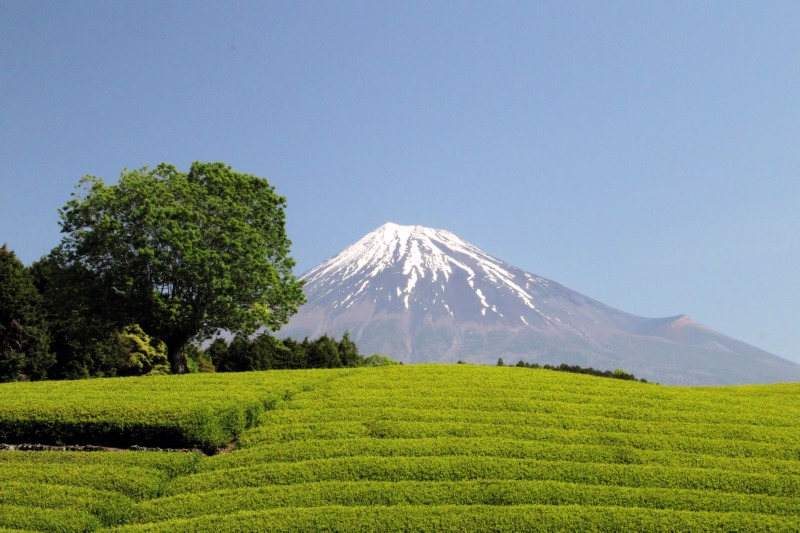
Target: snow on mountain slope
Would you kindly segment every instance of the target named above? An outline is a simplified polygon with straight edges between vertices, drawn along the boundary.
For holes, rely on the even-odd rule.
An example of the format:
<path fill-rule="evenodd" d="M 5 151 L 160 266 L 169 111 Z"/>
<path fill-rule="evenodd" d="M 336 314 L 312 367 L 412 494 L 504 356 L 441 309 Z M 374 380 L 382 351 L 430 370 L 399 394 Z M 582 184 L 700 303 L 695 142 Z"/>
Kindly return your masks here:
<path fill-rule="evenodd" d="M 388 223 L 369 234 L 330 260 L 319 265 L 302 276 L 307 284 L 306 293 L 310 302 L 324 305 L 339 314 L 360 303 L 372 303 L 385 310 L 442 313 L 459 320 L 485 319 L 484 323 L 502 323 L 515 327 L 537 324 L 558 327 L 562 319 L 546 314 L 555 308 L 550 300 L 559 298 L 603 308 L 603 317 L 613 310 L 547 279 L 530 274 L 498 260 L 449 232 L 417 226 L 404 226 Z M 616 311 L 618 318 L 635 318 Z"/>
<path fill-rule="evenodd" d="M 552 281 L 519 269 L 491 256 L 448 231 L 387 223 L 303 275 L 307 302 L 280 334 L 299 338 L 324 334 L 338 335 L 348 329 L 363 353 L 378 352 L 406 362 L 457 362 L 495 363 L 500 356 L 509 364 L 521 359 L 531 362 L 578 364 L 603 369 L 622 368 L 644 378 L 665 383 L 708 384 L 769 382 L 800 379 L 800 366 L 705 328 L 683 316 L 660 319 L 638 317 L 610 307 Z"/>

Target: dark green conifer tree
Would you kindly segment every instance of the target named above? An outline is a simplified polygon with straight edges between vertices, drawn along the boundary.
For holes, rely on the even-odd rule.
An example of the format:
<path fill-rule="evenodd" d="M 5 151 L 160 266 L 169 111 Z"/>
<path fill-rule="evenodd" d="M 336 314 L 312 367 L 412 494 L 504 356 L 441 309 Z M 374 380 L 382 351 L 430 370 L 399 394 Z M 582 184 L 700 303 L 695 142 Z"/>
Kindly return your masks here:
<path fill-rule="evenodd" d="M 346 367 L 356 367 L 360 365 L 362 358 L 360 355 L 356 344 L 350 337 L 349 331 L 345 331 L 341 339 L 338 344 L 338 352 L 342 365 Z"/>
<path fill-rule="evenodd" d="M 326 335 L 324 335 L 313 341 L 309 342 L 307 351 L 308 355 L 308 362 L 307 364 L 309 368 L 336 368 L 343 367 L 336 341 Z"/>
<path fill-rule="evenodd" d="M 0 381 L 33 380 L 45 379 L 50 368 L 56 360 L 50 350 L 49 334 L 41 297 L 33 282 L 33 277 L 11 250 L 4 244 L 0 250 Z"/>

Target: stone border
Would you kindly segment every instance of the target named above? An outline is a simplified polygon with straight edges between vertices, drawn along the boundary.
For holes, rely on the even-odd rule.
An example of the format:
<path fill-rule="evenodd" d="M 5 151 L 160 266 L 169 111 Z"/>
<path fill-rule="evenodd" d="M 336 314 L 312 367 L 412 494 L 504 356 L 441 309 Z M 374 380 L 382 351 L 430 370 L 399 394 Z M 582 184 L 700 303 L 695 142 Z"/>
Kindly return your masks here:
<path fill-rule="evenodd" d="M 128 448 L 117 448 L 94 445 L 57 445 L 35 444 L 30 443 L 14 444 L 0 443 L 0 450 L 21 451 L 70 451 L 93 452 L 137 451 L 172 452 L 197 453 L 204 454 L 203 451 L 197 448 L 182 448 L 178 449 L 174 448 L 142 447 L 144 446 L 133 445 Z"/>

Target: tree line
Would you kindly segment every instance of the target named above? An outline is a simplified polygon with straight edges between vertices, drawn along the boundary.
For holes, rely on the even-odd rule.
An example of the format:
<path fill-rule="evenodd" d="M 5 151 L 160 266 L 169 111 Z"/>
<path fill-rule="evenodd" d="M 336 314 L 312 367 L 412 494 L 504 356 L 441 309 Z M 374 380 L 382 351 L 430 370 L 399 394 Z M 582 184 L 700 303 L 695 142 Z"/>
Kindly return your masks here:
<path fill-rule="evenodd" d="M 234 372 L 256 370 L 359 367 L 393 365 L 402 364 L 380 354 L 365 356 L 361 355 L 355 343 L 346 330 L 341 339 L 324 335 L 313 340 L 306 338 L 300 341 L 291 338 L 281 339 L 268 335 L 260 335 L 252 337 L 237 335 L 230 341 L 218 337 L 203 351 L 198 350 L 189 358 L 198 362 L 198 371 L 205 371 L 204 365 L 212 365 L 216 371 L 230 371 Z"/>
<path fill-rule="evenodd" d="M 194 371 L 355 366 L 379 359 L 361 357 L 347 334 L 340 341 L 326 337 L 315 340 L 281 341 L 269 335 L 287 322 L 304 301 L 302 282 L 291 273 L 295 263 L 290 254 L 291 243 L 285 232 L 285 200 L 266 179 L 234 171 L 223 163 L 193 163 L 186 173 L 167 163 L 122 173 L 117 184 L 109 185 L 94 175 L 81 178 L 72 196 L 59 211 L 62 240 L 51 252 L 26 268 L 5 244 L 0 250 L 0 381 L 77 378 Z M 215 341 L 205 350 L 198 349 L 222 329 L 235 336 L 229 347 Z"/>
<path fill-rule="evenodd" d="M 52 265 L 46 257 L 27 268 L 5 244 L 0 249 L 0 381 L 86 378 L 170 373 L 166 343 L 148 334 L 137 324 L 115 328 L 101 318 L 81 315 L 74 307 L 63 307 L 64 300 L 57 298 L 62 290 L 52 273 Z M 346 331 L 340 339 L 324 335 L 316 339 L 281 339 L 267 333 L 250 336 L 241 334 L 228 338 L 220 337 L 204 344 L 190 343 L 185 349 L 187 370 L 191 372 L 233 372 L 254 370 L 355 367 L 399 364 L 389 358 L 378 354 L 367 356 L 360 354 L 355 342 Z"/>
<path fill-rule="evenodd" d="M 557 366 L 548 364 L 540 365 L 537 363 L 529 363 L 521 360 L 514 366 L 526 368 L 542 369 L 581 374 L 586 374 L 601 377 L 642 382 L 647 383 L 647 379 L 637 379 L 633 374 L 629 373 L 622 369 L 608 370 L 600 370 L 589 367 L 582 367 L 578 365 L 570 365 L 563 363 Z M 501 357 L 497 362 L 497 366 L 505 366 Z"/>

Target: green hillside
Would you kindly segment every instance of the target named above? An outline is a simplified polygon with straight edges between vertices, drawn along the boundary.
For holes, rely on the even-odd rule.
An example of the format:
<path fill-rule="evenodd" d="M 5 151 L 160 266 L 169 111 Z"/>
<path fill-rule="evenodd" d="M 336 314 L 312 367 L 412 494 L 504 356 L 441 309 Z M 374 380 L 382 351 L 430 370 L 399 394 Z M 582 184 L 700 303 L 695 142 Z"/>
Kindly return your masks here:
<path fill-rule="evenodd" d="M 44 441 L 104 444 L 177 444 L 217 450 L 236 438 L 236 449 L 211 456 L 172 452 L 0 452 L 0 531 L 467 531 L 800 531 L 800 384 L 704 388 L 669 387 L 528 368 L 420 365 L 376 368 L 197 375 L 0 385 L 0 442 Z"/>

